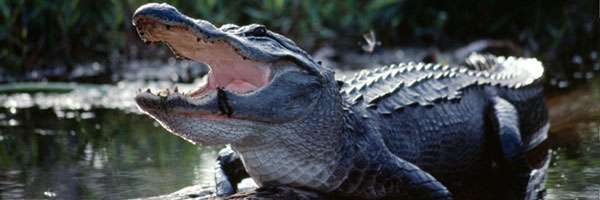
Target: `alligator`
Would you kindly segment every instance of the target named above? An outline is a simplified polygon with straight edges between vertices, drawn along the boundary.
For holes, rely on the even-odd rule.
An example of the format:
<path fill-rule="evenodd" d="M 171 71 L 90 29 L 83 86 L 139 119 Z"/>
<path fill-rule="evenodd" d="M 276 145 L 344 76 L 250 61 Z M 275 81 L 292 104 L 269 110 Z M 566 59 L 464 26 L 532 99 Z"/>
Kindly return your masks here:
<path fill-rule="evenodd" d="M 207 21 L 188 17 L 169 4 L 149 3 L 138 8 L 131 19 L 141 39 L 148 43 L 165 42 L 177 57 L 204 63 L 210 67 L 205 85 L 188 92 L 168 89 L 154 93 L 150 90 L 136 92 L 135 100 L 140 110 L 154 118 L 167 130 L 194 144 L 205 145 L 227 145 L 232 151 L 228 154 L 222 154 L 218 161 L 217 193 L 224 196 L 233 193 L 240 176 L 250 176 L 260 188 L 282 186 L 304 189 L 341 197 L 368 199 L 392 198 L 433 199 L 449 199 L 474 177 L 485 177 L 496 170 L 507 184 L 506 198 L 523 198 L 531 169 L 525 154 L 546 139 L 549 123 L 541 82 L 544 70 L 542 64 L 536 59 L 473 54 L 460 65 L 449 65 L 418 63 L 400 63 L 361 72 L 346 80 L 335 80 L 333 71 L 323 66 L 289 39 L 258 24 L 242 26 L 227 23 L 219 28 Z M 237 172 L 225 169 L 240 162 Z"/>

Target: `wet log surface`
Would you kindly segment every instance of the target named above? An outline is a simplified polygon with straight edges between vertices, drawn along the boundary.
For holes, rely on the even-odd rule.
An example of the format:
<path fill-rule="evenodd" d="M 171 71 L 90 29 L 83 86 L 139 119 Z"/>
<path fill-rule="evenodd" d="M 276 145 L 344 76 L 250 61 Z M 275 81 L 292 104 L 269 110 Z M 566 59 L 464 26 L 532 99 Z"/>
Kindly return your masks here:
<path fill-rule="evenodd" d="M 284 186 L 260 188 L 241 192 L 225 197 L 216 197 L 215 194 L 214 187 L 208 186 L 201 186 L 190 186 L 173 193 L 154 197 L 142 198 L 140 199 L 147 199 L 151 200 L 156 199 L 174 199 L 197 200 L 239 200 L 243 199 L 262 200 L 276 200 L 294 199 L 299 200 L 318 199 L 335 199 L 334 197 L 324 194 L 306 190 Z"/>

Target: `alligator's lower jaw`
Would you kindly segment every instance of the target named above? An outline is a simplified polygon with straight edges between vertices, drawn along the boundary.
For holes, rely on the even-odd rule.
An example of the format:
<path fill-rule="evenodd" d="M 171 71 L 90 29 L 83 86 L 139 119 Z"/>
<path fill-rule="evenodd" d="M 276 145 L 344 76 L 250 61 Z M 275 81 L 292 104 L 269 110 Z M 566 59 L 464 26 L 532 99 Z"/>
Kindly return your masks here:
<path fill-rule="evenodd" d="M 172 133 L 194 144 L 211 146 L 228 144 L 240 141 L 251 133 L 250 131 L 249 124 L 254 124 L 254 122 L 215 115 L 206 115 L 201 117 L 191 116 L 181 113 L 171 113 L 152 110 L 146 112 L 160 123 L 160 125 Z"/>
<path fill-rule="evenodd" d="M 211 70 L 207 76 L 207 82 L 195 90 L 187 92 L 180 92 L 176 86 L 172 91 L 168 88 L 153 94 L 149 88 L 144 92 L 140 89 L 135 95 L 136 102 L 141 109 L 147 112 L 150 110 L 156 110 L 159 112 L 174 112 L 191 117 L 200 117 L 214 114 L 214 110 L 219 109 L 222 115 L 230 118 L 233 112 L 228 104 L 227 93 L 236 94 L 251 95 L 258 90 L 268 85 L 271 81 L 271 74 L 272 70 L 271 63 L 263 63 L 257 62 L 240 64 L 235 62 L 212 60 L 210 66 Z M 204 110 L 207 112 L 197 112 L 197 110 Z M 208 107 L 218 107 L 212 110 Z M 212 111 L 206 111 L 207 109 Z"/>

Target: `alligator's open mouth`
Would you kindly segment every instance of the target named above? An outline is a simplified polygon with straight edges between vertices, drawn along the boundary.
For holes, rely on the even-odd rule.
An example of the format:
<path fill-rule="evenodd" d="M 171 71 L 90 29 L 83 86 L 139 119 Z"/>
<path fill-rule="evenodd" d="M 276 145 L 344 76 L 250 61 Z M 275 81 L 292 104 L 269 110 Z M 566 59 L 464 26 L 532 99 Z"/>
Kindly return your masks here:
<path fill-rule="evenodd" d="M 173 7 L 166 4 L 148 4 L 141 7 L 134 13 L 133 22 L 141 39 L 148 43 L 165 42 L 177 57 L 188 59 L 207 64 L 210 68 L 206 84 L 192 91 L 181 93 L 177 90 L 165 90 L 154 94 L 150 91 L 137 93 L 134 100 L 142 111 L 154 117 L 173 132 L 187 133 L 194 132 L 181 127 L 190 127 L 182 122 L 203 123 L 209 120 L 218 120 L 222 123 L 236 121 L 237 125 L 228 127 L 238 129 L 240 124 L 257 125 L 253 122 L 282 123 L 298 119 L 309 113 L 320 97 L 321 77 L 318 71 L 311 71 L 313 62 L 306 54 L 287 39 L 269 31 L 261 25 L 253 24 L 240 27 L 236 25 L 227 24 L 217 28 L 208 21 L 193 19 L 181 14 Z M 220 120 L 227 116 L 228 120 Z"/>
<path fill-rule="evenodd" d="M 268 63 L 251 60 L 246 58 L 235 51 L 233 47 L 225 42 L 209 42 L 199 41 L 198 49 L 194 49 L 190 57 L 193 60 L 207 64 L 211 70 L 209 72 L 207 76 L 207 84 L 186 95 L 190 97 L 196 98 L 205 96 L 216 89 L 217 87 L 238 93 L 246 93 L 254 91 L 265 86 L 270 82 L 272 69 L 272 64 Z"/>
<path fill-rule="evenodd" d="M 139 20 L 135 23 L 141 38 L 147 42 L 165 41 L 178 56 L 207 64 L 210 68 L 206 84 L 193 91 L 183 93 L 188 97 L 194 99 L 201 98 L 206 96 L 218 88 L 223 89 L 240 94 L 253 92 L 269 84 L 271 80 L 273 68 L 271 62 L 262 62 L 251 59 L 243 54 L 225 39 L 217 40 L 212 40 L 198 36 L 187 27 L 180 25 L 172 25 L 164 24 L 153 19 L 144 18 Z M 169 95 L 172 91 L 165 90 L 158 93 L 159 96 Z"/>

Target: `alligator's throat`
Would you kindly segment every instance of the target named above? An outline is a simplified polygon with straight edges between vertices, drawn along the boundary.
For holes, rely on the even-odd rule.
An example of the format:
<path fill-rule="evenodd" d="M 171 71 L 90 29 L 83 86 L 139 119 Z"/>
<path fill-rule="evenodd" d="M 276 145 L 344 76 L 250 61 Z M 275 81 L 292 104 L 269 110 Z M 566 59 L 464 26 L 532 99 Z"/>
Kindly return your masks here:
<path fill-rule="evenodd" d="M 237 59 L 240 57 L 235 57 L 231 59 L 227 59 L 230 55 L 219 54 L 221 55 L 214 55 L 212 59 L 208 58 L 205 62 L 211 69 L 208 75 L 207 84 L 189 95 L 192 97 L 201 97 L 206 95 L 205 93 L 216 89 L 217 87 L 224 88 L 230 91 L 238 93 L 245 93 L 253 91 L 265 86 L 270 82 L 272 69 L 271 63 L 264 63 L 253 61 Z M 212 52 L 197 52 L 197 54 L 209 55 L 214 53 Z"/>

